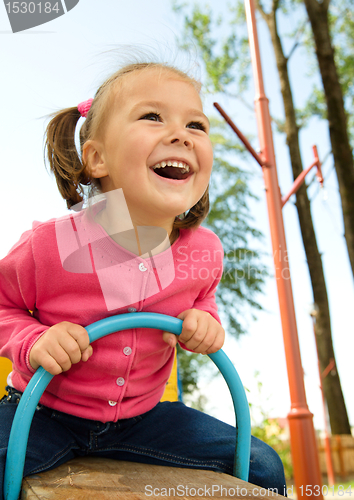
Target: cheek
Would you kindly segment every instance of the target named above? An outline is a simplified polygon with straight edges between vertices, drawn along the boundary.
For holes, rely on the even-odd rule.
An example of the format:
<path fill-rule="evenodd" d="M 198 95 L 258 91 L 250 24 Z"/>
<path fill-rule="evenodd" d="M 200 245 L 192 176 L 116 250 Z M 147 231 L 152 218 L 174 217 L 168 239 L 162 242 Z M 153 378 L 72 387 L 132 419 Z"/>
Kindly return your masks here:
<path fill-rule="evenodd" d="M 147 137 L 141 136 L 133 140 L 127 139 L 125 146 L 125 157 L 129 162 L 132 168 L 136 167 L 140 167 L 146 164 L 151 153 L 153 148 L 151 146 L 151 141 L 149 141 Z"/>
<path fill-rule="evenodd" d="M 213 162 L 213 151 L 211 145 L 206 145 L 204 149 L 202 150 L 201 159 L 201 163 L 203 174 L 210 176 L 212 170 Z"/>
<path fill-rule="evenodd" d="M 199 162 L 200 167 L 199 176 L 199 189 L 198 187 L 199 195 L 199 199 L 204 193 L 208 186 L 210 182 L 210 178 L 212 170 L 213 162 L 213 152 L 211 148 L 206 146 L 203 151 L 199 158 L 200 158 L 200 164 Z"/>
<path fill-rule="evenodd" d="M 199 155 L 201 160 L 201 164 L 205 166 L 206 169 L 211 170 L 211 169 L 213 162 L 213 148 L 209 136 L 208 136 L 204 138 L 204 140 L 200 142 L 199 147 Z"/>

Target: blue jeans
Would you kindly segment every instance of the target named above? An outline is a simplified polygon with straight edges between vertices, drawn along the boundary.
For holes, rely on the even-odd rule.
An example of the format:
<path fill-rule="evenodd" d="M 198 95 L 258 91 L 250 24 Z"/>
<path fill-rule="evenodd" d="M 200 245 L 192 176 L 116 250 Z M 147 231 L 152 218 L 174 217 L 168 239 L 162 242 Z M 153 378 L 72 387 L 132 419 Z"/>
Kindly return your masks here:
<path fill-rule="evenodd" d="M 39 405 L 34 416 L 29 436 L 24 472 L 25 476 L 52 469 L 75 457 L 92 456 L 169 466 L 211 470 L 226 473 L 232 475 L 235 446 L 235 428 L 199 411 L 187 407 L 181 402 L 163 402 L 144 414 L 128 419 L 105 423 L 79 418 Z M 264 488 L 277 488 L 280 494 L 284 494 L 285 482 L 283 466 L 279 457 L 274 450 L 260 440 L 252 437 L 249 482 Z M 7 447 L 12 422 L 21 393 L 11 389 L 8 398 L 4 397 L 0 404 L 0 456 L 1 470 L 4 471 Z M 1 476 L 1 500 L 3 489 L 3 472 Z"/>

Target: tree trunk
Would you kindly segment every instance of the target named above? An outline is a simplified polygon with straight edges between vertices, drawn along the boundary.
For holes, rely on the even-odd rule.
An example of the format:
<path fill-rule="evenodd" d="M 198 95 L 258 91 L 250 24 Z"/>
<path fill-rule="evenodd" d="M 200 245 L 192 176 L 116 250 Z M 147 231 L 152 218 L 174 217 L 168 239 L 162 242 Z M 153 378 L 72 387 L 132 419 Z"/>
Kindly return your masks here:
<path fill-rule="evenodd" d="M 321 75 L 327 107 L 330 137 L 342 206 L 345 236 L 352 271 L 354 276 L 354 164 L 353 155 L 349 140 L 347 126 L 347 118 L 344 106 L 343 96 L 334 57 L 334 51 L 331 39 L 328 17 L 328 10 L 329 0 L 324 0 L 320 3 L 316 0 L 304 0 L 314 37 L 317 58 Z"/>
<path fill-rule="evenodd" d="M 310 204 L 305 183 L 296 193 L 296 204 L 302 236 L 305 251 L 313 290 L 313 297 L 318 309 L 315 328 L 321 372 L 327 367 L 331 359 L 335 359 L 332 341 L 329 308 L 325 281 L 321 257 L 318 248 L 312 220 Z M 273 10 L 268 14 L 263 11 L 258 0 L 257 7 L 267 24 L 270 32 L 273 47 L 275 54 L 285 112 L 285 129 L 294 179 L 303 171 L 299 142 L 299 132 L 296 121 L 296 117 L 288 72 L 288 60 L 284 55 L 280 38 L 277 31 L 276 16 L 277 4 L 273 3 Z M 323 382 L 325 397 L 327 401 L 331 427 L 333 434 L 350 434 L 350 427 L 338 373 L 335 369 Z"/>

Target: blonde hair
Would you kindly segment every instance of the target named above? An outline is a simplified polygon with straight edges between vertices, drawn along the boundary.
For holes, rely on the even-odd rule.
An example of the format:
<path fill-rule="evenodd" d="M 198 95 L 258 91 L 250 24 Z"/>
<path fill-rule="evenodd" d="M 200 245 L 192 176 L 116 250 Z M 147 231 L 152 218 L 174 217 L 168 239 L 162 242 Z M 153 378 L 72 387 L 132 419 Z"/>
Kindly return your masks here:
<path fill-rule="evenodd" d="M 45 148 L 51 171 L 54 173 L 60 194 L 65 200 L 69 209 L 83 201 L 84 197 L 84 186 L 91 186 L 91 190 L 100 190 L 99 181 L 91 177 L 81 156 L 85 142 L 98 136 L 103 133 L 106 119 L 116 94 L 117 87 L 122 84 L 123 78 L 127 75 L 137 71 L 142 71 L 150 69 L 158 69 L 162 72 L 166 71 L 176 74 L 182 79 L 192 84 L 199 94 L 202 86 L 200 82 L 175 67 L 160 63 L 151 62 L 147 63 L 141 62 L 126 65 L 109 77 L 99 88 L 96 93 L 85 121 L 80 130 L 80 156 L 75 145 L 75 129 L 81 115 L 77 107 L 67 108 L 54 114 L 46 129 L 45 140 Z M 197 227 L 207 215 L 209 210 L 208 188 L 195 206 L 191 208 L 185 218 L 176 218 L 173 228 L 175 233 L 178 229 Z"/>

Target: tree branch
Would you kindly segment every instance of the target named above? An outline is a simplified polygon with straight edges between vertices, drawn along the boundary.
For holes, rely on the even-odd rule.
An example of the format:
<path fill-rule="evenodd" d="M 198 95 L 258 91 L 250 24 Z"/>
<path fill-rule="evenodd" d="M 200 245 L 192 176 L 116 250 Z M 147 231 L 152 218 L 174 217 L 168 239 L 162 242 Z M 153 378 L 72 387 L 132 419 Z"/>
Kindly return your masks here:
<path fill-rule="evenodd" d="M 266 13 L 262 5 L 260 0 L 255 0 L 256 7 L 257 9 L 260 13 L 264 20 L 267 22 L 267 17 L 268 19 L 269 14 Z"/>
<path fill-rule="evenodd" d="M 279 1 L 281 0 L 273 0 L 272 3 L 272 12 L 275 14 L 279 6 Z"/>
<path fill-rule="evenodd" d="M 288 61 L 295 51 L 300 44 L 299 39 L 301 35 L 302 37 L 305 28 L 308 21 L 306 20 L 297 30 L 294 36 L 295 42 L 290 51 L 288 56 L 286 57 L 287 61 Z"/>
<path fill-rule="evenodd" d="M 299 45 L 299 42 L 295 42 L 288 55 L 286 58 L 287 62 L 289 60 Z"/>
<path fill-rule="evenodd" d="M 327 13 L 329 6 L 331 0 L 322 0 L 322 4 L 323 8 Z"/>

